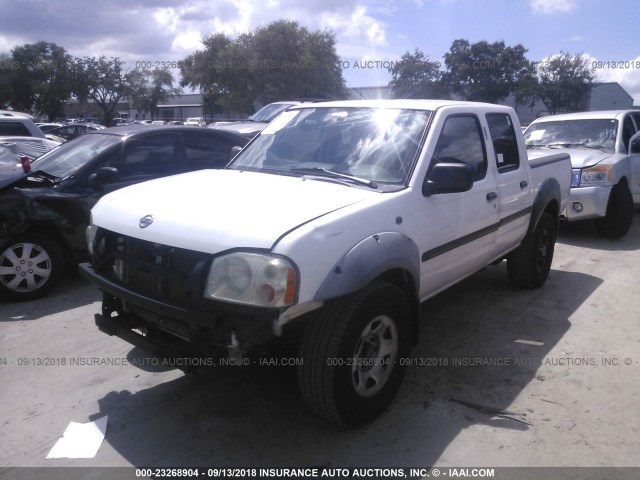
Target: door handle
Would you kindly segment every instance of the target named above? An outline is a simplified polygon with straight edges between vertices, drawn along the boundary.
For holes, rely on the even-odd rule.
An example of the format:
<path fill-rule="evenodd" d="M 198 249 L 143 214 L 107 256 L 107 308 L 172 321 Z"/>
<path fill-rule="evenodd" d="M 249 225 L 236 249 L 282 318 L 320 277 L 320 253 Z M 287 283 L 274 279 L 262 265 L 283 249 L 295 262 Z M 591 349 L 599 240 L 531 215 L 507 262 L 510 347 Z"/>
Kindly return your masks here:
<path fill-rule="evenodd" d="M 525 189 L 528 185 L 528 182 L 526 181 L 521 181 L 520 183 L 520 187 L 521 189 Z"/>
<path fill-rule="evenodd" d="M 486 196 L 487 201 L 489 202 L 496 199 L 498 195 L 497 194 L 496 192 L 489 192 L 491 193 L 487 193 Z"/>

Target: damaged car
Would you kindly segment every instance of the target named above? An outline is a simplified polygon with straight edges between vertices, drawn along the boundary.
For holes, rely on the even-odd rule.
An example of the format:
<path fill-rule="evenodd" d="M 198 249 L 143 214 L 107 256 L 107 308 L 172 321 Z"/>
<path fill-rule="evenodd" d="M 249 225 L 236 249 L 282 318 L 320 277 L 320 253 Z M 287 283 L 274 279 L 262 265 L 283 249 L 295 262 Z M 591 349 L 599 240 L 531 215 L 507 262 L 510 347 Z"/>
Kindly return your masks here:
<path fill-rule="evenodd" d="M 26 162 L 19 168 L 0 178 L 0 297 L 14 301 L 35 299 L 44 296 L 56 285 L 67 266 L 87 256 L 85 233 L 91 209 L 102 195 L 123 187 L 148 180 L 189 171 L 224 167 L 238 149 L 248 143 L 244 137 L 232 133 L 194 127 L 174 126 L 147 127 L 138 125 L 107 129 L 85 134 L 45 154 L 32 163 Z"/>

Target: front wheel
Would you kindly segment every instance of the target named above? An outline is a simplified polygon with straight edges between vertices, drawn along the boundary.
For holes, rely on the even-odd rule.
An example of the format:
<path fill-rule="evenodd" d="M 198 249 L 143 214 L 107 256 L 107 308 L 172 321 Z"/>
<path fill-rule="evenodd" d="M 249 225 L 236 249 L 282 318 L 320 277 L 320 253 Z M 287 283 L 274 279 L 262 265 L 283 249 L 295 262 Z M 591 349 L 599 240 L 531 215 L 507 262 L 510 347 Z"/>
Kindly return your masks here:
<path fill-rule="evenodd" d="M 63 266 L 63 256 L 57 243 L 41 234 L 32 233 L 17 237 L 0 249 L 0 296 L 13 301 L 21 301 L 37 299 L 45 295 L 54 287 L 62 272 Z"/>
<path fill-rule="evenodd" d="M 549 274 L 553 256 L 558 226 L 558 221 L 549 212 L 543 212 L 534 231 L 524 239 L 520 246 L 507 256 L 507 271 L 510 282 L 515 286 L 527 288 L 538 288 L 545 282 Z"/>
<path fill-rule="evenodd" d="M 596 230 L 601 237 L 612 239 L 619 239 L 626 235 L 632 223 L 634 211 L 633 200 L 632 195 L 625 183 L 619 183 L 612 188 L 608 202 L 605 217 L 599 219 L 595 221 Z"/>
<path fill-rule="evenodd" d="M 298 370 L 298 380 L 301 393 L 308 405 L 317 413 L 337 423 L 355 426 L 368 422 L 383 412 L 393 399 L 400 386 L 405 370 L 401 360 L 409 354 L 412 340 L 411 310 L 407 298 L 399 288 L 387 282 L 375 282 L 355 294 L 330 301 L 310 318 L 301 343 L 302 364 Z"/>

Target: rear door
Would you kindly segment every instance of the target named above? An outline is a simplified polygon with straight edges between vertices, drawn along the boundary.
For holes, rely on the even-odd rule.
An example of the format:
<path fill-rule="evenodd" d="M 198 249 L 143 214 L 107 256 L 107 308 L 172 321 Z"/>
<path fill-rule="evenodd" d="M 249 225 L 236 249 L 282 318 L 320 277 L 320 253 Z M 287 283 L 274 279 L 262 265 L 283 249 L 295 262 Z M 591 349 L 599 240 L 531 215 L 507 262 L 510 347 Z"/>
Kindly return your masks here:
<path fill-rule="evenodd" d="M 496 239 L 496 257 L 516 247 L 520 242 L 527 229 L 530 216 L 530 208 L 532 200 L 530 196 L 531 187 L 529 175 L 525 163 L 527 158 L 521 158 L 513 120 L 508 113 L 489 113 L 485 116 L 493 149 L 493 157 L 490 161 L 494 162 L 497 173 L 497 199 L 499 228 Z"/>

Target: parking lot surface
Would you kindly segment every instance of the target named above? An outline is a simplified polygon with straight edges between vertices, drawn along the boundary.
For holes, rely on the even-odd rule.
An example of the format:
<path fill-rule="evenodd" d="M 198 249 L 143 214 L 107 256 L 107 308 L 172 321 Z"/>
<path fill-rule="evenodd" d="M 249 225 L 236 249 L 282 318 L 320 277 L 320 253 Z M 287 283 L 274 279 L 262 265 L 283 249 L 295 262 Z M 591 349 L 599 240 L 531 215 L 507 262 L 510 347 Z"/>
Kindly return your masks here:
<path fill-rule="evenodd" d="M 49 298 L 25 303 L 0 303 L 0 423 L 2 431 L 0 466 L 232 466 L 236 467 L 467 466 L 639 466 L 640 443 L 640 213 L 636 212 L 631 232 L 621 241 L 603 240 L 588 226 L 562 226 L 550 277 L 543 287 L 534 291 L 518 290 L 509 285 L 504 263 L 482 271 L 423 304 L 421 335 L 399 394 L 386 413 L 365 427 L 345 430 L 311 414 L 298 395 L 294 365 L 254 364 L 244 367 L 219 366 L 199 375 L 186 375 L 118 339 L 98 332 L 92 316 L 100 311 L 100 292 L 73 274 Z M 70 422 L 87 422 L 109 414 L 106 438 L 94 459 L 44 459 Z"/>

